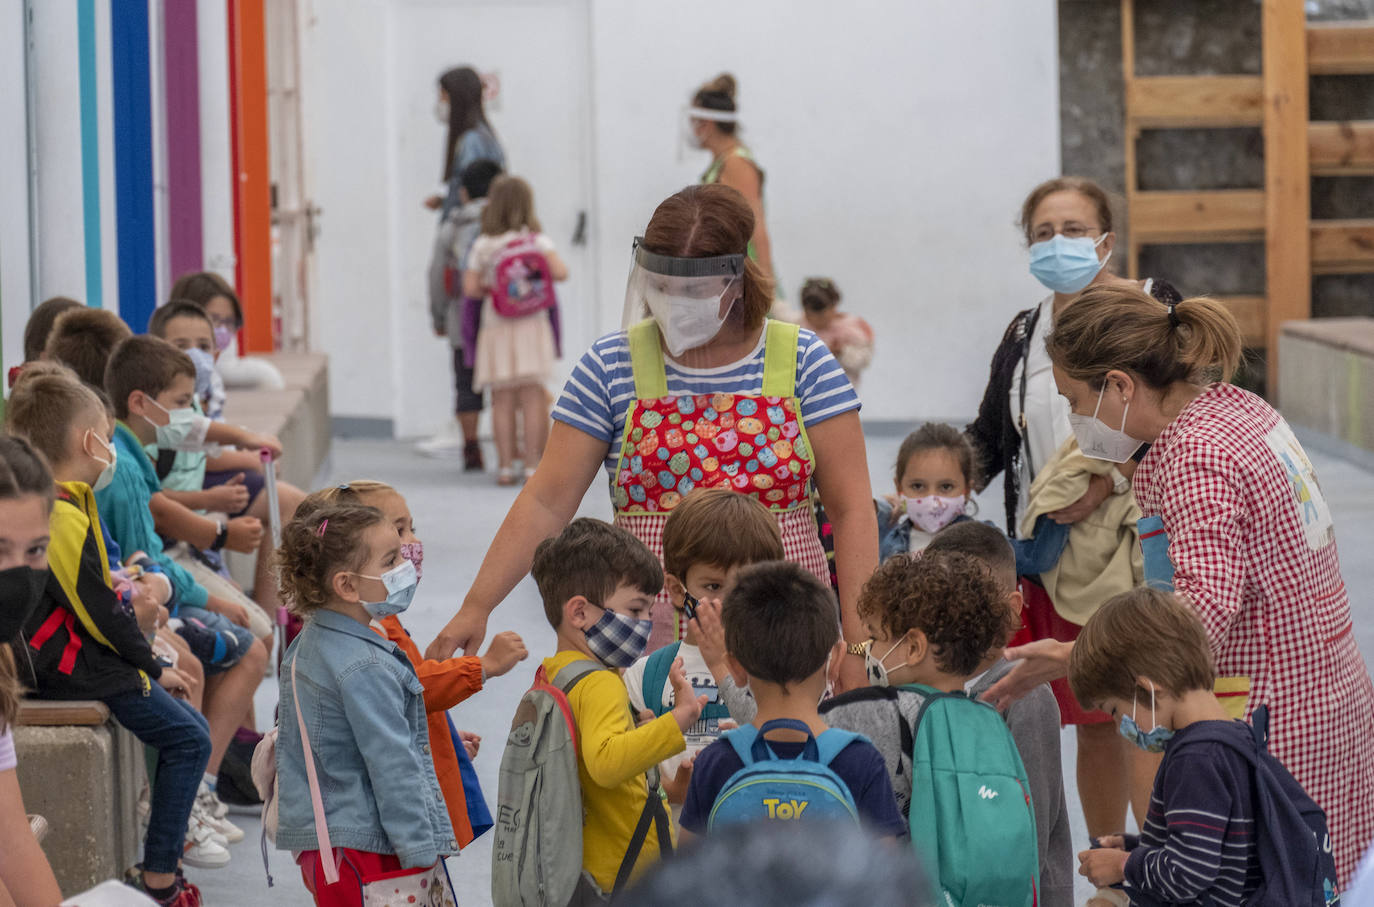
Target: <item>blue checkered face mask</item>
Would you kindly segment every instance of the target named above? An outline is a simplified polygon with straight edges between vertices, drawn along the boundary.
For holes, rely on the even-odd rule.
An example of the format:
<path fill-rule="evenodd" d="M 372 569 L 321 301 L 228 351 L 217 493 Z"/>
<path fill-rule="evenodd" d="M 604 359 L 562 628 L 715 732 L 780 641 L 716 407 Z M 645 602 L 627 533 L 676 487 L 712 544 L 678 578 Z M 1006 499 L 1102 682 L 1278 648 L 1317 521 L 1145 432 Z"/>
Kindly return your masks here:
<path fill-rule="evenodd" d="M 653 624 L 651 619 L 637 619 L 604 608 L 601 617 L 590 627 L 583 631 L 589 648 L 601 663 L 610 668 L 624 669 L 630 667 L 643 653 L 647 645 Z"/>
<path fill-rule="evenodd" d="M 1138 697 L 1133 694 L 1133 704 L 1132 715 L 1123 716 L 1120 725 L 1120 732 L 1123 737 L 1144 751 L 1157 754 L 1164 752 L 1166 743 L 1174 736 L 1175 731 L 1155 724 L 1155 690 L 1151 684 L 1151 719 L 1152 729 L 1147 732 L 1140 728 L 1134 716 L 1136 711 Z"/>

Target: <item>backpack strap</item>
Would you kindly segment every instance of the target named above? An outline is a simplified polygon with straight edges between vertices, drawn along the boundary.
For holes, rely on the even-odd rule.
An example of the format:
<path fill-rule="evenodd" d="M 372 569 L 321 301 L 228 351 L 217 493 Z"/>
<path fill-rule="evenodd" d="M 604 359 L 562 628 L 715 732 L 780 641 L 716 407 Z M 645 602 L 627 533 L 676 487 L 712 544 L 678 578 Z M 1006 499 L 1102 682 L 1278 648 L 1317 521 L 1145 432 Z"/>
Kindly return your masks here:
<path fill-rule="evenodd" d="M 769 318 L 765 328 L 765 357 L 762 390 L 763 396 L 791 398 L 795 396 L 797 350 L 800 325 Z"/>
<path fill-rule="evenodd" d="M 642 679 L 642 688 L 645 705 L 657 716 L 661 716 L 669 711 L 662 692 L 681 645 L 680 641 L 672 643 L 657 650 L 648 657 Z"/>
<path fill-rule="evenodd" d="M 656 399 L 667 396 L 667 383 L 664 359 L 660 343 L 660 336 L 657 324 L 651 317 L 631 326 L 627 332 L 636 398 L 641 400 Z"/>
<path fill-rule="evenodd" d="M 160 482 L 165 480 L 172 471 L 174 466 L 177 453 L 175 450 L 159 448 L 157 457 L 155 463 L 155 472 Z"/>
<path fill-rule="evenodd" d="M 668 817 L 659 792 L 658 773 L 656 767 L 649 772 L 646 779 L 647 789 L 646 801 L 637 823 L 613 886 L 612 895 L 620 893 L 627 882 L 637 862 L 647 836 L 650 823 L 655 827 L 659 846 L 660 858 L 671 856 L 673 849 Z"/>
<path fill-rule="evenodd" d="M 308 782 L 310 793 L 319 854 L 323 867 L 326 884 L 331 885 L 339 881 L 339 868 L 333 851 L 322 800 L 313 753 L 300 705 L 296 682 L 296 659 L 292 658 L 291 679 L 294 707 L 301 737 Z"/>
<path fill-rule="evenodd" d="M 722 738 L 729 743 L 746 767 L 754 763 L 753 746 L 759 735 L 758 729 L 751 724 L 746 724 L 722 734 Z"/>
<path fill-rule="evenodd" d="M 556 681 L 552 681 L 552 685 L 558 689 L 566 696 L 584 678 L 591 673 L 604 669 L 601 665 L 588 659 L 579 659 L 570 663 L 558 672 Z"/>
<path fill-rule="evenodd" d="M 795 719 L 782 718 L 770 720 L 758 728 L 758 732 L 751 748 L 754 763 L 770 758 L 779 758 L 769 745 L 765 735 L 770 731 L 780 729 L 787 729 L 807 734 L 799 759 L 816 762 L 820 761 L 819 747 L 816 738 L 806 723 Z"/>
<path fill-rule="evenodd" d="M 857 740 L 864 739 L 863 735 L 856 733 L 834 728 L 829 728 L 816 738 L 818 751 L 818 762 L 823 765 L 828 766 L 844 749 Z"/>

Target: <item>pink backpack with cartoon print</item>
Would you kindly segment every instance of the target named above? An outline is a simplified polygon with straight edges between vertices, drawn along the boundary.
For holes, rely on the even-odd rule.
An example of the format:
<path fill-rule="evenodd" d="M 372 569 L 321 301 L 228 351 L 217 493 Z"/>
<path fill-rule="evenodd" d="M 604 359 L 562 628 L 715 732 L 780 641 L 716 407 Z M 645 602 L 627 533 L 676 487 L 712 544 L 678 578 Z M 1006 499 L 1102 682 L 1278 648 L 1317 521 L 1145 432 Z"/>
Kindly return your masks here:
<path fill-rule="evenodd" d="M 493 306 L 498 315 L 509 318 L 521 318 L 554 307 L 557 301 L 548 260 L 535 244 L 535 234 L 523 231 L 499 252 L 493 267 L 494 277 L 491 290 Z"/>

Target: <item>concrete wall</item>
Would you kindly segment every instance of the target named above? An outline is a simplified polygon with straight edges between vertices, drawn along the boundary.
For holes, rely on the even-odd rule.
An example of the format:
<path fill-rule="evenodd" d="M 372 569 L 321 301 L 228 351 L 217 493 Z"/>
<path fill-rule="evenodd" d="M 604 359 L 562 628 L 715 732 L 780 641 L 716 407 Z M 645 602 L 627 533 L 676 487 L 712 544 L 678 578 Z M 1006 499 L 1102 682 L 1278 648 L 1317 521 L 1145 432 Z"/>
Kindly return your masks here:
<path fill-rule="evenodd" d="M 1124 110 L 1122 93 L 1120 5 L 1102 0 L 1058 0 L 1063 171 L 1093 177 L 1118 194 L 1124 191 Z M 1161 0 L 1136 4 L 1136 63 L 1138 75 L 1203 74 L 1255 74 L 1260 72 L 1260 6 L 1253 0 Z M 1144 131 L 1137 147 L 1138 185 L 1145 190 L 1263 188 L 1264 181 L 1262 130 L 1255 128 Z M 1188 293 L 1261 294 L 1265 291 L 1264 250 L 1262 242 L 1145 247 L 1140 258 L 1141 274 L 1166 278 Z M 1374 117 L 1374 78 L 1342 76 L 1312 78 L 1310 102 L 1312 119 L 1366 119 Z M 1374 178 L 1321 178 L 1312 180 L 1312 217 L 1374 217 Z M 1374 274 L 1314 278 L 1313 311 L 1316 316 L 1374 314 Z M 1325 0 L 1308 6 L 1313 19 L 1374 17 L 1374 4 L 1366 0 Z M 1125 223 L 1124 203 L 1118 216 Z"/>
<path fill-rule="evenodd" d="M 1010 221 L 1029 186 L 1059 171 L 1054 6 L 1049 0 L 899 4 L 865 0 L 840 6 L 825 0 L 644 4 L 621 0 L 535 0 L 505 6 L 514 22 L 538 9 L 569 26 L 564 41 L 586 41 L 586 71 L 539 71 L 551 94 L 569 80 L 584 80 L 591 127 L 588 151 L 590 243 L 576 289 L 579 340 L 618 327 L 630 244 L 661 199 L 697 178 L 708 162 L 702 152 L 680 152 L 680 115 L 696 85 L 725 68 L 738 76 L 745 135 L 767 168 L 766 202 L 779 272 L 792 294 L 806 275 L 829 275 L 840 284 L 848 307 L 870 319 L 880 336 L 877 357 L 864 382 L 865 416 L 886 419 L 973 412 L 984 384 L 990 355 L 1011 314 L 1040 297 Z M 489 35 L 464 32 L 461 16 L 491 21 L 491 4 L 473 0 L 442 6 L 417 0 L 361 0 L 348 4 L 316 4 L 304 35 L 305 124 L 316 201 L 323 209 L 312 345 L 330 355 L 335 413 L 381 420 L 405 436 L 434 430 L 452 405 L 447 362 L 418 304 L 433 217 L 419 207 L 420 192 L 431 191 L 442 135 L 430 112 L 438 67 L 463 63 L 462 50 L 476 42 L 470 61 L 481 70 L 495 53 Z M 515 92 L 522 74 L 507 62 L 501 74 L 505 96 L 491 117 L 518 172 L 544 167 L 530 141 L 515 139 L 545 121 L 562 130 L 553 112 Z M 415 62 L 431 52 L 433 40 L 412 30 L 425 18 L 449 39 L 450 54 L 422 72 Z M 551 187 L 531 173 L 542 214 Z"/>

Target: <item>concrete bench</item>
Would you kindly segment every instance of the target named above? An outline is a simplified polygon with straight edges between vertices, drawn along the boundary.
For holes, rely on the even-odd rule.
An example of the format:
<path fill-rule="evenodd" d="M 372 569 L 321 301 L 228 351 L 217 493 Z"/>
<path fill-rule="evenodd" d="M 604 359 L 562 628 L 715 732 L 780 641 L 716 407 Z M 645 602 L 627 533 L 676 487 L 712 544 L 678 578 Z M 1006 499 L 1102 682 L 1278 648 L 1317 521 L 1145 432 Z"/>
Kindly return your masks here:
<path fill-rule="evenodd" d="M 76 894 L 108 878 L 120 879 L 126 869 L 139 861 L 142 852 L 136 804 L 146 778 L 143 746 L 131 733 L 114 723 L 105 705 L 96 701 L 54 701 L 24 700 L 13 730 L 18 759 L 18 778 L 27 811 L 45 816 L 51 829 L 41 844 L 64 895 Z"/>
<path fill-rule="evenodd" d="M 1317 432 L 1367 453 L 1374 452 L 1374 318 L 1356 317 L 1288 322 L 1282 326 L 1278 347 L 1279 363 L 1279 401 L 1285 417 L 1292 423 Z"/>
<path fill-rule="evenodd" d="M 227 421 L 245 426 L 253 430 L 276 435 L 282 442 L 287 455 L 278 472 L 281 478 L 304 489 L 309 489 L 320 467 L 328 458 L 331 441 L 331 424 L 327 356 L 319 353 L 275 353 L 261 357 L 275 365 L 285 379 L 286 387 L 281 391 L 229 389 L 224 413 Z"/>

